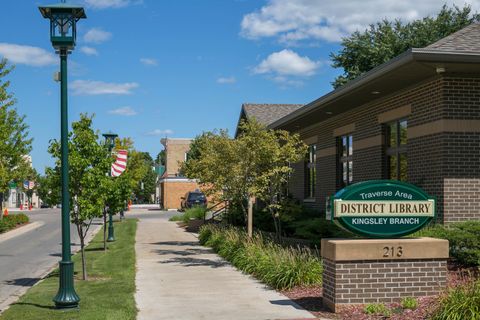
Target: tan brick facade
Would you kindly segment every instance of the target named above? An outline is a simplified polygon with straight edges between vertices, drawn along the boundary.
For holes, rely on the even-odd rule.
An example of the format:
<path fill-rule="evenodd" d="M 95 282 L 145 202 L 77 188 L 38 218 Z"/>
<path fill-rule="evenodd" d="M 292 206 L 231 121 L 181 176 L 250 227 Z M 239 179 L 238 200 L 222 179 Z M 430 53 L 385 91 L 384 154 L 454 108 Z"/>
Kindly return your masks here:
<path fill-rule="evenodd" d="M 188 191 L 194 191 L 199 188 L 198 184 L 193 180 L 188 179 L 182 176 L 180 169 L 181 164 L 186 160 L 186 156 L 190 148 L 191 139 L 166 138 L 161 140 L 166 150 L 165 159 L 166 170 L 163 176 L 160 180 L 161 202 L 164 209 L 180 209 L 182 199 Z"/>
<path fill-rule="evenodd" d="M 195 190 L 199 188 L 197 183 L 194 181 L 186 179 L 167 179 L 162 182 L 161 185 L 163 204 L 165 209 L 181 209 L 181 197 L 184 197 L 187 192 Z"/>

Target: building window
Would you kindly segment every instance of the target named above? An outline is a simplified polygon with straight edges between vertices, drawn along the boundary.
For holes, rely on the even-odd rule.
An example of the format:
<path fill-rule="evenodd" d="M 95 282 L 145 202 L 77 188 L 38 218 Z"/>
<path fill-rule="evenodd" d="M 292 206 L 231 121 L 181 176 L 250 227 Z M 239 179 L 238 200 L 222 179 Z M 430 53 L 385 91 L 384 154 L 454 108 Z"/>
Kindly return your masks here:
<path fill-rule="evenodd" d="M 347 135 L 339 138 L 338 145 L 339 155 L 338 159 L 339 159 L 338 167 L 339 177 L 338 177 L 340 188 L 343 188 L 353 183 L 353 135 Z"/>
<path fill-rule="evenodd" d="M 304 170 L 305 172 L 305 190 L 304 199 L 312 199 L 315 197 L 316 175 L 316 145 L 308 145 L 308 151 L 305 160 L 305 166 Z"/>
<path fill-rule="evenodd" d="M 387 161 L 387 178 L 392 180 L 407 181 L 407 120 L 403 119 L 387 124 L 387 147 L 386 151 Z"/>

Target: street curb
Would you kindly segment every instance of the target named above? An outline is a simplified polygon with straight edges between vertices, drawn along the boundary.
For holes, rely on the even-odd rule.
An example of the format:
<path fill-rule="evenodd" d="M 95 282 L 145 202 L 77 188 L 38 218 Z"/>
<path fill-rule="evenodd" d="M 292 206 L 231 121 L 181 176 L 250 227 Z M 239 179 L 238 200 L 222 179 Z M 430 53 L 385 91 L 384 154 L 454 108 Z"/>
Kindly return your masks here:
<path fill-rule="evenodd" d="M 5 311 L 13 304 L 16 302 L 31 288 L 42 282 L 48 275 L 58 268 L 58 262 L 54 262 L 56 263 L 49 268 L 38 277 L 40 280 L 23 285 L 16 293 L 0 303 L 0 316 Z M 87 236 L 85 240 L 85 246 L 87 246 L 96 235 L 100 231 L 103 229 L 103 224 L 97 228 L 92 230 Z M 71 246 L 71 250 L 72 256 L 80 251 L 80 246 L 76 244 Z M 42 221 L 41 225 L 45 224 Z"/>
<path fill-rule="evenodd" d="M 0 243 L 1 243 L 8 240 L 20 235 L 24 234 L 28 232 L 36 229 L 44 225 L 45 223 L 41 221 L 38 221 L 30 223 L 0 235 Z"/>

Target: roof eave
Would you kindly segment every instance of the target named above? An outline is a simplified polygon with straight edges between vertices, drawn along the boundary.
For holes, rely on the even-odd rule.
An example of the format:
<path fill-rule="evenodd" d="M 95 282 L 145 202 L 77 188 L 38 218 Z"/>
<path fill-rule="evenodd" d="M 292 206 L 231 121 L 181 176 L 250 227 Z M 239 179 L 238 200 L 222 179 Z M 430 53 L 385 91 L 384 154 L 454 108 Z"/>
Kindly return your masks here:
<path fill-rule="evenodd" d="M 287 125 L 292 121 L 298 118 L 306 115 L 327 103 L 333 100 L 337 99 L 370 82 L 396 69 L 413 61 L 424 62 L 466 62 L 464 63 L 480 62 L 480 52 L 467 52 L 439 50 L 422 48 L 422 49 L 413 48 L 385 63 L 373 69 L 361 76 L 355 79 L 350 81 L 343 86 L 313 101 L 296 111 L 276 121 L 267 127 L 273 129 Z"/>

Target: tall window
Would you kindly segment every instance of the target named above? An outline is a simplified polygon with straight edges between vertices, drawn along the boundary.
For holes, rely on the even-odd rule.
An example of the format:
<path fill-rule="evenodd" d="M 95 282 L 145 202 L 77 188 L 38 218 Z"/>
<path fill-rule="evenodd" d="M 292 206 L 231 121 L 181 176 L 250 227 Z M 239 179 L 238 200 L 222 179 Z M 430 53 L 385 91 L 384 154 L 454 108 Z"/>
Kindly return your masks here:
<path fill-rule="evenodd" d="M 387 147 L 386 151 L 387 157 L 387 178 L 393 180 L 407 181 L 407 120 L 403 120 L 398 120 L 387 125 Z"/>
<path fill-rule="evenodd" d="M 353 135 L 347 135 L 339 138 L 338 146 L 339 152 L 339 163 L 338 167 L 339 175 L 339 184 L 341 188 L 353 183 Z"/>
<path fill-rule="evenodd" d="M 316 145 L 314 144 L 308 146 L 308 150 L 305 161 L 305 189 L 304 199 L 311 199 L 315 197 L 316 175 L 316 167 L 315 169 L 316 161 Z"/>

